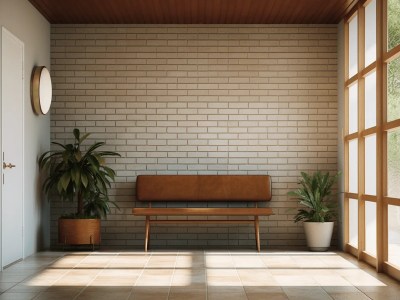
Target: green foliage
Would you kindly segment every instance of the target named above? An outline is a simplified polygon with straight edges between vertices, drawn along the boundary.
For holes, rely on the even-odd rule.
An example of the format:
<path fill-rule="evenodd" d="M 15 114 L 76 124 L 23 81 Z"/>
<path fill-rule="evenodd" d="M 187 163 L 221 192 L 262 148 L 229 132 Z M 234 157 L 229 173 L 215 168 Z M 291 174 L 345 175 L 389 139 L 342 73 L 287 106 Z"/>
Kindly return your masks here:
<path fill-rule="evenodd" d="M 388 121 L 394 120 L 400 118 L 400 59 L 398 58 L 393 60 L 388 64 L 387 73 L 387 106 Z M 388 171 L 389 189 L 398 185 L 400 181 L 400 167 L 399 163 L 400 159 L 400 136 L 399 131 L 394 131 L 388 133 L 388 163 L 387 161 Z M 388 0 L 388 48 L 389 50 L 400 44 L 400 0 Z M 389 194 L 393 194 L 394 190 L 388 190 Z"/>
<path fill-rule="evenodd" d="M 87 198 L 84 204 L 84 215 L 94 216 L 99 218 L 101 217 L 105 217 L 109 212 L 110 214 L 110 204 L 111 204 L 118 208 L 117 204 L 113 201 L 111 201 L 106 193 L 105 194 L 99 191 L 95 191 L 91 196 Z"/>
<path fill-rule="evenodd" d="M 400 44 L 400 17 L 399 19 L 400 11 L 400 1 L 398 0 L 388 0 L 388 48 L 389 50 Z"/>
<path fill-rule="evenodd" d="M 318 171 L 311 175 L 304 172 L 300 172 L 302 177 L 298 183 L 302 186 L 294 191 L 289 192 L 288 195 L 298 199 L 301 205 L 305 206 L 305 209 L 299 209 L 294 221 L 297 222 L 303 220 L 311 222 L 329 222 L 335 217 L 336 209 L 336 205 L 335 205 L 329 201 L 332 193 L 332 187 L 337 181 L 339 174 L 338 172 L 335 176 L 331 176 L 328 171 L 325 175 Z"/>
<path fill-rule="evenodd" d="M 400 59 L 395 59 L 388 64 L 387 89 L 388 101 L 388 119 L 389 121 L 400 118 Z M 388 0 L 388 48 L 389 50 L 400 44 L 400 0 Z"/>
<path fill-rule="evenodd" d="M 54 142 L 52 144 L 59 146 L 62 150 L 54 151 L 48 151 L 42 154 L 38 161 L 40 169 L 48 173 L 44 181 L 42 189 L 46 195 L 56 192 L 63 201 L 77 201 L 77 216 L 98 217 L 105 217 L 110 211 L 110 203 L 117 207 L 115 203 L 108 198 L 108 189 L 115 177 L 115 171 L 105 165 L 105 157 L 111 157 L 120 156 L 118 153 L 110 151 L 98 151 L 98 149 L 106 143 L 98 142 L 90 146 L 86 152 L 82 152 L 81 146 L 90 134 L 85 134 L 81 136 L 79 129 L 74 128 L 73 133 L 75 140 L 73 144 L 62 144 Z"/>

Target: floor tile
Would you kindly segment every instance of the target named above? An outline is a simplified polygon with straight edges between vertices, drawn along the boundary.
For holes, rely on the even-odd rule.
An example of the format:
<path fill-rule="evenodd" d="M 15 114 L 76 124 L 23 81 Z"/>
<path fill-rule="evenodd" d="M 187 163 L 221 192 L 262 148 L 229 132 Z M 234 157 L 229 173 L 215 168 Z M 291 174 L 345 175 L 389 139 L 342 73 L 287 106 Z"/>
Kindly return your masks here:
<path fill-rule="evenodd" d="M 210 300 L 247 300 L 247 297 L 245 293 L 244 292 L 240 293 L 225 292 L 225 293 L 218 292 L 216 293 L 208 293 L 208 295 L 207 299 Z"/>
<path fill-rule="evenodd" d="M 287 300 L 288 298 L 286 294 L 282 292 L 283 293 L 253 293 L 247 294 L 247 299 L 250 300 L 267 300 L 265 299 L 272 300 Z"/>
<path fill-rule="evenodd" d="M 278 286 L 278 284 L 275 279 L 274 277 L 268 269 L 239 269 L 237 271 L 241 281 L 244 286 Z"/>
<path fill-rule="evenodd" d="M 332 299 L 324 289 L 320 287 L 283 287 L 283 289 L 287 296 L 289 300 L 330 300 Z"/>
<path fill-rule="evenodd" d="M 37 293 L 29 293 L 31 292 L 25 293 L 11 293 L 7 292 L 0 295 L 0 300 L 28 300 L 33 299 L 39 294 Z"/>
<path fill-rule="evenodd" d="M 207 291 L 205 287 L 205 285 L 203 288 L 199 288 L 179 287 L 171 287 L 169 294 L 168 300 L 189 300 L 187 299 L 194 300 L 206 300 L 207 298 Z"/>
<path fill-rule="evenodd" d="M 370 298 L 368 297 L 358 289 L 356 287 L 352 286 L 330 286 L 326 287 L 323 287 L 326 292 L 335 300 L 369 300 Z"/>
<path fill-rule="evenodd" d="M 6 291 L 11 288 L 17 284 L 19 283 L 17 282 L 0 282 L 0 293 L 2 293 Z"/>
<path fill-rule="evenodd" d="M 124 287 L 114 286 L 112 287 L 89 287 L 84 290 L 76 299 L 82 300 L 86 299 L 101 300 L 107 300 L 114 299 L 112 300 L 126 299 L 129 297 L 132 291 L 132 287 Z"/>
<path fill-rule="evenodd" d="M 365 286 L 360 286 L 357 288 L 367 296 L 371 298 L 371 299 L 378 300 L 395 299 L 400 300 L 400 288 L 391 286 L 389 287 L 385 287 L 379 286 L 381 287 Z"/>
<path fill-rule="evenodd" d="M 36 300 L 69 300 L 73 299 L 78 295 L 80 291 L 76 290 L 68 290 L 60 291 L 54 290 L 50 291 L 46 290 L 48 291 L 41 292 L 38 296 L 33 299 Z"/>
<path fill-rule="evenodd" d="M 275 251 L 259 253 L 252 251 L 153 251 L 148 253 L 131 251 L 109 252 L 48 252 L 40 253 L 12 266 L 0 273 L 0 300 L 7 299 L 63 300 L 70 299 L 110 299 L 151 300 L 155 299 L 186 300 L 240 299 L 247 300 L 269 299 L 276 300 L 292 299 L 296 300 L 331 299 L 339 300 L 368 299 L 400 300 L 400 283 L 384 274 L 377 274 L 374 269 L 364 263 L 358 261 L 348 254 L 331 252 L 318 253 L 306 252 L 281 252 Z"/>
<path fill-rule="evenodd" d="M 168 299 L 168 296 L 170 288 L 168 287 L 158 287 L 151 286 L 147 287 L 134 287 L 131 295 L 130 296 L 129 300 L 156 300 L 154 299 L 160 300 L 164 300 Z"/>

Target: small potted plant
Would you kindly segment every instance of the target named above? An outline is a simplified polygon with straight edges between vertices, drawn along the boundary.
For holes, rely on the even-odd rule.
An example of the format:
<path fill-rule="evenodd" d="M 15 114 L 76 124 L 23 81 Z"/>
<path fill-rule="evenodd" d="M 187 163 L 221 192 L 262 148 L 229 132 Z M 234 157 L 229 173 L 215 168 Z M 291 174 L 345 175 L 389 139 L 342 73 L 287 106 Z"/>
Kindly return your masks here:
<path fill-rule="evenodd" d="M 74 245 L 90 244 L 94 246 L 100 244 L 100 218 L 105 217 L 110 211 L 110 204 L 118 208 L 115 202 L 110 200 L 108 196 L 108 189 L 115 177 L 115 171 L 105 165 L 105 157 L 113 157 L 120 156 L 118 153 L 110 151 L 97 151 L 105 142 L 97 142 L 87 148 L 87 151 L 83 152 L 81 146 L 90 134 L 85 134 L 81 136 L 79 129 L 73 129 L 74 143 L 65 145 L 55 142 L 51 143 L 58 146 L 62 149 L 55 151 L 51 150 L 42 154 L 38 160 L 40 169 L 46 172 L 42 188 L 44 192 L 50 200 L 53 193 L 58 196 L 63 201 L 76 201 L 77 206 L 75 213 L 61 216 L 58 222 L 58 235 L 60 243 Z"/>
<path fill-rule="evenodd" d="M 304 221 L 304 228 L 308 247 L 312 251 L 325 251 L 329 248 L 331 240 L 334 225 L 333 221 L 336 215 L 336 210 L 337 206 L 332 202 L 330 198 L 332 195 L 332 188 L 337 181 L 339 173 L 333 176 L 328 173 L 323 174 L 319 171 L 312 174 L 301 172 L 301 178 L 299 182 L 300 186 L 297 190 L 289 192 L 288 195 L 296 198 L 299 200 L 299 204 L 305 207 L 304 209 L 299 209 L 297 214 L 295 215 L 294 222 Z"/>

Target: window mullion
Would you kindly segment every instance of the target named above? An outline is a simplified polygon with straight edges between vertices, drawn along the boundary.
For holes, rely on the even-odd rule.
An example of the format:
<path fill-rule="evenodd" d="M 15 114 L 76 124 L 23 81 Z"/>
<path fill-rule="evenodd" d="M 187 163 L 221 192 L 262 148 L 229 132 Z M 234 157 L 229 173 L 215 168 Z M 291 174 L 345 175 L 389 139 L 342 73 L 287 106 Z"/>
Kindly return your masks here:
<path fill-rule="evenodd" d="M 384 204 L 383 198 L 387 193 L 387 132 L 383 130 L 383 126 L 386 122 L 387 118 L 387 103 L 386 89 L 387 80 L 386 76 L 387 72 L 386 64 L 383 60 L 384 54 L 387 50 L 387 15 L 386 11 L 387 4 L 387 0 L 377 0 L 377 31 L 376 29 L 377 37 L 376 39 L 377 43 L 377 115 L 377 126 L 379 129 L 377 133 L 377 240 L 377 259 L 376 270 L 382 273 L 384 261 L 388 261 L 388 230 L 387 221 L 388 217 L 387 204 Z"/>
<path fill-rule="evenodd" d="M 361 198 L 365 191 L 365 142 L 361 135 L 364 129 L 365 121 L 364 99 L 365 97 L 365 81 L 361 74 L 365 65 L 365 11 L 364 6 L 360 6 L 358 13 L 358 130 L 359 134 L 358 143 L 358 239 L 359 237 L 358 246 L 358 258 L 360 259 L 365 248 L 365 201 Z"/>

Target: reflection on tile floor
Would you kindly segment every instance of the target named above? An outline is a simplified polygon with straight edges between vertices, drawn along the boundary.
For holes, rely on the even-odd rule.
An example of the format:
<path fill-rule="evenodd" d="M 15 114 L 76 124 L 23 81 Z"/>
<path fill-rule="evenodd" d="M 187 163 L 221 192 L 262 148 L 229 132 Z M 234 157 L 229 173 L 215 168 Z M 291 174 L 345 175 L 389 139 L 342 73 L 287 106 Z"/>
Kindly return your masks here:
<path fill-rule="evenodd" d="M 228 300 L 243 299 L 253 300 L 262 299 L 341 299 L 345 300 L 360 299 L 400 299 L 400 283 L 385 275 L 376 273 L 374 269 L 346 254 L 339 252 L 314 253 L 310 252 L 281 252 L 271 251 L 258 253 L 250 251 L 157 251 L 148 253 L 138 252 L 45 252 L 39 253 L 0 272 L 0 299 L 20 300 L 31 299 L 43 300 L 48 299 L 114 299 L 161 299 L 186 300 L 209 299 Z"/>

